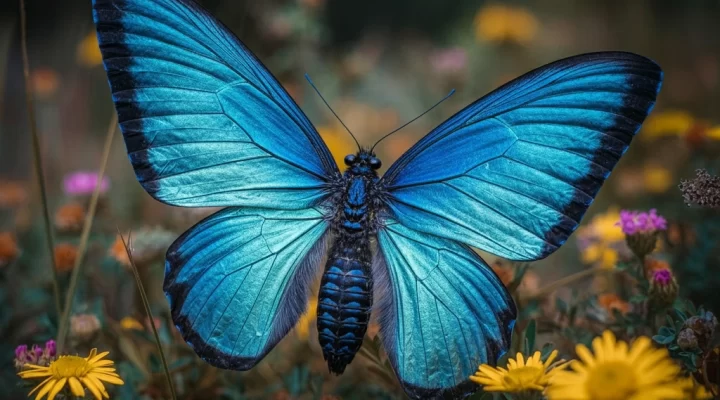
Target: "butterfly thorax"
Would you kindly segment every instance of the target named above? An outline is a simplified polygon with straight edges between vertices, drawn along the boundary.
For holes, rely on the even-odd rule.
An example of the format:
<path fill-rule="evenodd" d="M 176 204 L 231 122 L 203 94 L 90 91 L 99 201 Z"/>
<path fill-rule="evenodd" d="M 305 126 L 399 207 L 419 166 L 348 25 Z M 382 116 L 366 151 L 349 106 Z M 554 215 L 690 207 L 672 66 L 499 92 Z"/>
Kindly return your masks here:
<path fill-rule="evenodd" d="M 318 297 L 317 320 L 320 345 L 331 372 L 341 374 L 352 360 L 360 347 L 369 322 L 373 298 L 373 282 L 371 272 L 372 257 L 370 241 L 375 229 L 375 216 L 377 212 L 377 202 L 374 188 L 378 179 L 376 171 L 380 162 L 371 154 L 364 151 L 346 158 L 348 168 L 343 177 L 342 197 L 333 220 L 334 241 L 325 268 Z"/>

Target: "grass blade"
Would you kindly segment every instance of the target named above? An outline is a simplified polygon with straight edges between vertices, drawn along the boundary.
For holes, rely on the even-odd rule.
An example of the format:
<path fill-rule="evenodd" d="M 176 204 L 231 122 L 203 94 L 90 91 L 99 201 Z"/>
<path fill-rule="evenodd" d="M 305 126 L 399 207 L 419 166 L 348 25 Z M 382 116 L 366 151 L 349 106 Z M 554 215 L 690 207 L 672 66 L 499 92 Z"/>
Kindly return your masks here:
<path fill-rule="evenodd" d="M 26 103 L 32 140 L 34 167 L 39 186 L 46 234 L 46 240 L 50 257 L 53 276 L 53 291 L 57 315 L 59 319 L 62 314 L 58 272 L 55 264 L 54 251 L 54 242 L 46 189 L 44 178 L 44 172 L 41 154 L 41 148 L 38 133 L 34 105 L 32 84 L 30 78 L 30 70 L 28 53 L 27 48 L 27 23 L 25 1 L 19 0 L 20 4 L 21 40 L 24 79 L 25 81 Z"/>
<path fill-rule="evenodd" d="M 154 320 L 148 299 L 138 271 L 133 259 L 131 249 L 118 229 L 118 234 L 125 248 L 135 279 L 145 310 L 151 326 L 161 359 L 171 396 L 173 400 L 177 400 L 177 397 L 168 365 L 157 330 L 155 326 Z"/>
<path fill-rule="evenodd" d="M 87 248 L 90 232 L 94 219 L 100 194 L 102 180 L 103 180 L 112 145 L 114 134 L 117 128 L 118 118 L 116 113 L 113 113 L 112 119 L 107 131 L 101 163 L 97 178 L 96 186 L 93 192 L 90 202 L 87 216 L 84 223 L 79 244 L 77 257 L 74 265 L 59 327 L 57 345 L 57 351 L 59 355 L 63 349 L 66 340 L 73 299 L 76 290 L 82 263 Z"/>

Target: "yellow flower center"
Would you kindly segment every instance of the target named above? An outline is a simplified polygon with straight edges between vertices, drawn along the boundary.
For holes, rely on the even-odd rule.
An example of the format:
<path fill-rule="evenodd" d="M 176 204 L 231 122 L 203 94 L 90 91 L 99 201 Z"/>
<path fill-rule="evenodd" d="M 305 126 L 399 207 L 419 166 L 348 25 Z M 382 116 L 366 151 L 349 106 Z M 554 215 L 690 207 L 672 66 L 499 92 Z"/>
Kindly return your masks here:
<path fill-rule="evenodd" d="M 608 362 L 600 364 L 595 368 L 589 372 L 589 377 L 586 384 L 587 391 L 591 400 L 612 400 L 629 398 L 637 390 L 636 383 L 635 374 L 632 368 L 625 362 Z"/>
<path fill-rule="evenodd" d="M 509 370 L 503 378 L 503 383 L 509 388 L 516 390 L 524 390 L 530 388 L 530 386 L 537 385 L 539 380 L 543 377 L 544 371 L 542 368 L 535 366 L 525 366 Z"/>
<path fill-rule="evenodd" d="M 56 378 L 61 379 L 59 378 L 80 377 L 85 376 L 90 366 L 86 359 L 78 356 L 65 356 L 58 359 L 50 365 L 50 371 L 54 376 Z"/>

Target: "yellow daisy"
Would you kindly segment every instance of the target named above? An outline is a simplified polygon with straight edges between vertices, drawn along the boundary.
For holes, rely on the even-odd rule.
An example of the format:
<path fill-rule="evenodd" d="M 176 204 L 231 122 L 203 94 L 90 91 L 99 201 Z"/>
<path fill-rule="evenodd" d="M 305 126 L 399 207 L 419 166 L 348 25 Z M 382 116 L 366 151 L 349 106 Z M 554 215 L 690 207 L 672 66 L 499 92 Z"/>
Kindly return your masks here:
<path fill-rule="evenodd" d="M 570 363 L 571 370 L 559 371 L 550 382 L 546 394 L 549 400 L 654 400 L 683 399 L 687 384 L 679 379 L 680 368 L 671 359 L 666 349 L 657 349 L 652 347 L 651 340 L 647 337 L 640 337 L 629 346 L 626 342 L 618 341 L 612 332 L 606 330 L 602 336 L 594 339 L 592 343 L 593 353 L 585 345 L 577 345 L 576 352 L 580 360 Z"/>
<path fill-rule="evenodd" d="M 493 367 L 486 364 L 481 365 L 476 373 L 469 377 L 472 381 L 484 386 L 482 389 L 488 392 L 493 391 L 510 393 L 513 392 L 542 391 L 556 372 L 564 368 L 565 364 L 555 365 L 552 364 L 557 356 L 557 350 L 554 350 L 543 364 L 541 360 L 541 353 L 537 350 L 526 362 L 522 353 L 518 353 L 515 359 L 508 359 L 507 368 L 497 367 Z"/>
<path fill-rule="evenodd" d="M 35 400 L 41 400 L 46 394 L 48 400 L 54 399 L 67 383 L 74 396 L 85 397 L 85 387 L 92 393 L 97 400 L 110 397 L 102 382 L 118 385 L 125 384 L 116 373 L 111 360 L 101 360 L 110 352 L 97 353 L 97 349 L 92 349 L 87 358 L 76 356 L 61 356 L 47 367 L 38 365 L 26 364 L 25 368 L 30 368 L 17 374 L 24 379 L 46 378 L 30 392 L 29 396 L 38 391 Z"/>

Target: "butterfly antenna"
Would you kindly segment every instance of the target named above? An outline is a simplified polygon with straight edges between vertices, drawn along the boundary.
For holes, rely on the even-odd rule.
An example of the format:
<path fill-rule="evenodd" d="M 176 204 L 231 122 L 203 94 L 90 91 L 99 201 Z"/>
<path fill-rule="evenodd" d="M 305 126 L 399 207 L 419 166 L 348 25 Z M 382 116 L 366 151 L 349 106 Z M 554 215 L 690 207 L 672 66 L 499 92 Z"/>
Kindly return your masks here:
<path fill-rule="evenodd" d="M 356 138 L 349 129 L 340 118 L 325 99 L 312 81 L 308 74 L 304 74 L 306 79 L 322 100 L 324 103 L 337 119 L 352 137 L 359 149 L 361 148 L 360 144 Z"/>
<path fill-rule="evenodd" d="M 370 150 L 371 153 L 375 147 L 383 140 L 407 126 L 420 118 L 435 108 L 450 97 L 455 93 L 455 89 L 452 89 L 449 94 L 439 101 L 434 105 L 424 112 L 391 132 L 387 134 L 381 138 L 374 144 Z"/>

